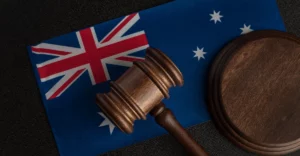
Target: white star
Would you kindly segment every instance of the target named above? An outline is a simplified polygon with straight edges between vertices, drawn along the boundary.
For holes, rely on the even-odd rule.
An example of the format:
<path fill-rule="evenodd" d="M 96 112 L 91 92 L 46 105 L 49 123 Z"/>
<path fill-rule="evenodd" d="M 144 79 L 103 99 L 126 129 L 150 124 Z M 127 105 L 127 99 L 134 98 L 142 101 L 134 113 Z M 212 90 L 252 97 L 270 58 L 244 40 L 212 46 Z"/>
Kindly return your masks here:
<path fill-rule="evenodd" d="M 198 62 L 201 58 L 205 59 L 204 55 L 207 53 L 203 51 L 204 49 L 205 48 L 199 49 L 198 46 L 196 51 L 192 51 L 195 53 L 195 56 L 193 56 L 198 58 Z"/>
<path fill-rule="evenodd" d="M 115 126 L 102 112 L 98 112 L 98 114 L 102 116 L 104 119 L 104 120 L 99 126 L 99 127 L 108 126 L 109 126 L 110 134 L 112 134 L 115 127 Z"/>
<path fill-rule="evenodd" d="M 212 12 L 214 13 L 209 15 L 213 18 L 210 19 L 211 22 L 213 20 L 216 25 L 217 22 L 221 22 L 221 18 L 224 16 L 220 15 L 220 10 L 219 12 L 215 12 L 215 10 Z"/>
<path fill-rule="evenodd" d="M 246 34 L 253 31 L 253 29 L 251 29 L 251 25 L 246 26 L 246 25 L 245 23 L 243 28 L 239 28 L 243 31 L 242 32 L 241 34 Z"/>

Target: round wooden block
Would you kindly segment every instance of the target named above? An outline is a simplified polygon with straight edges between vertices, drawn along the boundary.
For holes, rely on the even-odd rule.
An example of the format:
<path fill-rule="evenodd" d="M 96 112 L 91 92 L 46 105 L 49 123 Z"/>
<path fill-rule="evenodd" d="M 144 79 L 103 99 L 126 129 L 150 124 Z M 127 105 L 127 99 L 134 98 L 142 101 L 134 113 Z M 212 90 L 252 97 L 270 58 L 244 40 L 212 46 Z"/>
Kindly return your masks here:
<path fill-rule="evenodd" d="M 224 135 L 236 144 L 247 150 L 261 154 L 276 155 L 284 154 L 300 149 L 300 40 L 294 36 L 287 33 L 276 31 L 264 31 L 256 31 L 240 37 L 229 44 L 222 50 L 215 60 L 211 68 L 209 80 L 209 107 L 212 115 L 217 126 Z"/>

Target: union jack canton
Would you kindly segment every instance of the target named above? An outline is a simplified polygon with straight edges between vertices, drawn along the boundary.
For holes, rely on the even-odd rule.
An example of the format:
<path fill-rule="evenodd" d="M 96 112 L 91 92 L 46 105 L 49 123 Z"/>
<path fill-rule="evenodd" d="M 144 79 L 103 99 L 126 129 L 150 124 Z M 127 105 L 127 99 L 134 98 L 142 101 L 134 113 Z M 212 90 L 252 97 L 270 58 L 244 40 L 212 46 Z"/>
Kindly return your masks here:
<path fill-rule="evenodd" d="M 87 28 L 76 32 L 76 33 L 80 48 L 57 45 L 46 43 L 42 43 L 32 47 L 31 49 L 33 53 L 38 54 L 57 56 L 57 57 L 36 65 L 41 81 L 44 82 L 58 77 L 63 76 L 45 95 L 48 100 L 58 97 L 72 85 L 84 72 L 88 72 L 91 82 L 93 85 L 108 81 L 110 78 L 109 72 L 107 68 L 107 64 L 117 65 L 130 67 L 133 61 L 143 60 L 145 58 L 128 55 L 145 49 L 149 46 L 144 30 L 129 35 L 123 36 L 132 26 L 137 23 L 140 18 L 138 12 L 127 16 L 120 22 L 99 42 L 97 35 L 96 35 L 94 27 Z"/>

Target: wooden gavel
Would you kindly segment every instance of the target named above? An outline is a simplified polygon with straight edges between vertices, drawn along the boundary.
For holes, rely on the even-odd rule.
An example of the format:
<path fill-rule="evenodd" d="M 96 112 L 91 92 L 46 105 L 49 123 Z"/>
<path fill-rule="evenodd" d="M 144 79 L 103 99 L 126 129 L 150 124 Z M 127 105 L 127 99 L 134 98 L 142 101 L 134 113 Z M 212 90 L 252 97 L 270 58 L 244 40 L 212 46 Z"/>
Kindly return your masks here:
<path fill-rule="evenodd" d="M 155 121 L 169 132 L 173 136 L 178 140 L 190 155 L 201 156 L 209 155 L 204 150 L 185 130 L 176 119 L 173 114 L 161 101 L 165 98 L 169 98 L 169 88 L 176 85 L 183 86 L 183 77 L 180 71 L 172 61 L 167 56 L 157 49 L 151 48 L 147 48 L 145 60 L 146 61 L 134 62 L 132 67 L 127 70 L 117 81 L 110 83 L 111 87 L 111 91 L 106 94 L 97 94 L 97 103 L 103 112 L 119 129 L 126 133 L 132 133 L 134 121 L 139 119 L 143 119 L 145 120 L 148 113 L 155 117 Z"/>

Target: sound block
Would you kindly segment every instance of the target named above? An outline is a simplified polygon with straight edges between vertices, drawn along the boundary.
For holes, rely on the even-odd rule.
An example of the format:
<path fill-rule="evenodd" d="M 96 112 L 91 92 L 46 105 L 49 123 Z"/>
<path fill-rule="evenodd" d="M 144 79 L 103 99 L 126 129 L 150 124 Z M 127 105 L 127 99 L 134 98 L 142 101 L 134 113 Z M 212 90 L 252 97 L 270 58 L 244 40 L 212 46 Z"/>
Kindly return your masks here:
<path fill-rule="evenodd" d="M 240 37 L 231 42 L 222 49 L 212 65 L 209 76 L 208 92 L 209 108 L 215 123 L 220 132 L 235 144 L 246 150 L 256 153 L 266 155 L 280 155 L 289 153 L 300 149 L 300 42 L 299 38 L 285 32 L 270 30 L 256 31 Z"/>

